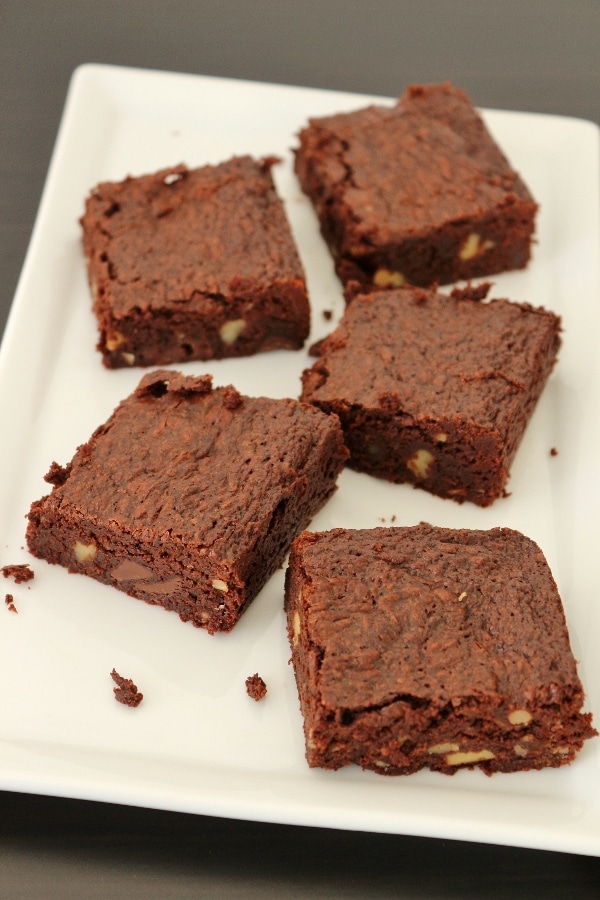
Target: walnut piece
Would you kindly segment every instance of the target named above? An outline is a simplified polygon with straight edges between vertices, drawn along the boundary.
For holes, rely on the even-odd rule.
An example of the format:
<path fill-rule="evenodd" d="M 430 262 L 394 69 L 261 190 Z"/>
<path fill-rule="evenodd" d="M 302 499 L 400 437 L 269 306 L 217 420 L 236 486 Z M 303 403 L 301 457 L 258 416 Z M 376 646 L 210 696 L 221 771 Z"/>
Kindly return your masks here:
<path fill-rule="evenodd" d="M 88 544 L 85 544 L 79 541 L 76 541 L 73 548 L 74 554 L 78 562 L 82 563 L 91 561 L 95 558 L 97 551 L 96 545 L 92 543 Z"/>
<path fill-rule="evenodd" d="M 527 710 L 521 709 L 511 711 L 508 715 L 508 721 L 513 725 L 520 725 L 529 724 L 532 719 L 532 715 Z"/>
<path fill-rule="evenodd" d="M 459 252 L 460 260 L 467 261 L 481 255 L 495 246 L 493 241 L 484 239 L 482 236 L 475 232 L 471 232 L 463 244 Z"/>
<path fill-rule="evenodd" d="M 223 593 L 227 593 L 229 589 L 227 583 L 221 579 L 217 578 L 213 578 L 211 583 L 213 588 Z"/>
<path fill-rule="evenodd" d="M 489 750 L 484 749 L 480 751 L 467 751 L 450 753 L 445 757 L 446 764 L 451 766 L 467 764 L 473 764 L 485 760 L 495 759 L 495 754 Z"/>
<path fill-rule="evenodd" d="M 448 742 L 444 742 L 432 746 L 428 749 L 428 753 L 434 755 L 441 755 L 453 751 L 458 751 L 460 746 L 456 743 Z"/>
<path fill-rule="evenodd" d="M 401 272 L 392 270 L 383 267 L 379 267 L 373 275 L 373 284 L 379 287 L 402 287 L 405 283 L 405 277 Z"/>
<path fill-rule="evenodd" d="M 123 344 L 125 343 L 125 338 L 120 332 L 116 331 L 111 335 L 106 337 L 106 349 L 109 351 L 113 351 L 119 348 Z"/>
<path fill-rule="evenodd" d="M 235 319 L 224 323 L 219 330 L 219 334 L 223 343 L 229 345 L 233 344 L 244 330 L 246 326 L 246 323 L 244 319 Z"/>
<path fill-rule="evenodd" d="M 301 625 L 300 616 L 297 610 L 293 613 L 293 630 L 292 632 L 293 646 L 297 646 L 299 639 L 301 629 Z"/>
<path fill-rule="evenodd" d="M 434 457 L 432 453 L 425 449 L 419 449 L 414 455 L 407 460 L 406 466 L 416 478 L 423 480 L 429 476 Z"/>

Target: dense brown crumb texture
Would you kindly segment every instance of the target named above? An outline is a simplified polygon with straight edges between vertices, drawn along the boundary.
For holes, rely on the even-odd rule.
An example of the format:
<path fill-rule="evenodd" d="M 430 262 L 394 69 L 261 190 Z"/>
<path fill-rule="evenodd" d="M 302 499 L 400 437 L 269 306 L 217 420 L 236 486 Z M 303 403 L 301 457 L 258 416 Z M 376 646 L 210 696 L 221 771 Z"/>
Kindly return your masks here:
<path fill-rule="evenodd" d="M 274 159 L 256 161 L 245 155 L 221 164 L 191 170 L 182 165 L 151 174 L 98 185 L 87 199 L 82 224 L 84 250 L 100 335 L 98 346 L 107 367 L 158 365 L 189 360 L 243 356 L 266 350 L 301 348 L 308 334 L 310 313 L 304 274 L 281 201 L 276 194 L 270 169 Z"/>
<path fill-rule="evenodd" d="M 382 774 L 408 774 L 425 767 L 452 775 L 459 767 L 480 767 L 486 774 L 560 766 L 572 761 L 585 740 L 595 735 L 590 713 L 581 713 L 584 696 L 571 650 L 560 596 L 542 552 L 531 540 L 512 530 L 468 531 L 423 526 L 304 534 L 293 543 L 286 578 L 288 630 L 305 731 L 308 764 L 333 769 L 353 763 Z"/>
<path fill-rule="evenodd" d="M 262 678 L 257 672 L 255 674 L 248 677 L 245 682 L 247 694 L 256 701 L 263 699 L 267 693 L 267 689 L 266 684 Z"/>
<path fill-rule="evenodd" d="M 18 612 L 14 603 L 14 596 L 9 593 L 5 595 L 5 603 L 9 611 L 14 613 Z"/>
<path fill-rule="evenodd" d="M 135 683 L 130 679 L 122 677 L 114 668 L 111 672 L 111 677 L 117 686 L 113 689 L 115 698 L 118 702 L 131 707 L 137 707 L 143 699 L 143 694 L 139 692 Z"/>
<path fill-rule="evenodd" d="M 355 296 L 335 331 L 313 350 L 320 359 L 303 374 L 302 399 L 340 417 L 352 468 L 398 483 L 407 481 L 440 496 L 487 506 L 503 495 L 513 460 L 527 424 L 554 365 L 560 345 L 560 318 L 549 311 L 500 299 L 483 301 L 488 285 L 454 290 L 450 295 L 418 288 L 401 288 Z"/>
<path fill-rule="evenodd" d="M 413 284 L 427 287 L 524 267 L 529 259 L 537 205 L 519 175 L 511 167 L 465 93 L 447 84 L 410 87 L 393 108 L 374 107 L 312 120 L 299 136 L 299 146 L 295 152 L 295 167 L 303 189 L 314 204 L 324 236 L 334 256 L 337 272 L 344 282 L 352 279 L 375 286 Z"/>
<path fill-rule="evenodd" d="M 15 582 L 17 584 L 28 582 L 34 578 L 34 573 L 29 564 L 15 564 L 3 566 L 0 570 L 5 578 L 12 578 Z"/>
<path fill-rule="evenodd" d="M 146 374 L 135 391 L 76 453 L 68 467 L 52 467 L 54 490 L 31 506 L 26 538 L 32 554 L 95 578 L 139 598 L 177 612 L 182 619 L 212 631 L 229 631 L 272 573 L 282 564 L 291 543 L 335 490 L 336 480 L 347 456 L 338 419 L 294 400 L 244 397 L 231 387 L 213 389 L 210 376 L 187 377 L 175 372 L 160 370 Z"/>

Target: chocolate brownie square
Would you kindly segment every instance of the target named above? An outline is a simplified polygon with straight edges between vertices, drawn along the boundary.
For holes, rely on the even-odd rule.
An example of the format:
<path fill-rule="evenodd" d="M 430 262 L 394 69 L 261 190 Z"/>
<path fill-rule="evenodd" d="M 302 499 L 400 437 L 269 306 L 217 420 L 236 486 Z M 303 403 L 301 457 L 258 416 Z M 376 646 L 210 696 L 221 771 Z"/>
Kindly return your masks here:
<path fill-rule="evenodd" d="M 302 188 L 314 204 L 324 236 L 334 256 L 337 272 L 345 284 L 349 279 L 376 286 L 411 284 L 429 286 L 525 267 L 529 259 L 537 205 L 519 175 L 512 168 L 465 93 L 448 84 L 411 86 L 392 109 L 375 105 L 358 111 L 313 119 L 300 133 L 294 163 Z"/>
<path fill-rule="evenodd" d="M 282 563 L 291 542 L 331 495 L 347 454 L 337 419 L 294 400 L 244 397 L 231 387 L 213 389 L 210 376 L 194 377 L 162 370 L 148 374 L 64 468 L 54 463 L 45 479 L 54 484 L 52 492 L 31 505 L 27 533 L 28 548 L 34 555 L 118 588 L 135 597 L 177 612 L 182 619 L 213 632 L 230 630 L 270 576 Z"/>
<path fill-rule="evenodd" d="M 99 328 L 99 349 L 108 368 L 159 365 L 190 360 L 244 356 L 262 351 L 301 348 L 309 332 L 310 311 L 303 270 L 280 199 L 275 192 L 271 171 L 274 158 L 256 161 L 247 156 L 232 159 L 220 165 L 189 169 L 183 165 L 119 182 L 99 184 L 89 195 L 81 222 L 88 274 Z"/>
<path fill-rule="evenodd" d="M 590 713 L 581 713 L 584 695 L 571 650 L 563 608 L 553 576 L 538 545 L 513 529 L 458 530 L 421 526 L 305 533 L 293 542 L 285 581 L 288 631 L 304 726 L 308 765 L 333 770 L 352 763 L 386 775 L 409 774 L 425 767 L 452 775 L 461 767 L 478 767 L 488 774 L 570 764 L 586 739 L 596 735 Z"/>
<path fill-rule="evenodd" d="M 398 483 L 409 482 L 442 497 L 488 506 L 504 493 L 511 465 L 529 419 L 556 360 L 560 342 L 560 317 L 543 309 L 500 299 L 483 302 L 489 285 L 453 290 L 450 295 L 418 288 L 391 289 L 358 296 L 349 304 L 336 330 L 312 350 L 321 357 L 302 375 L 302 399 L 340 416 L 352 468 Z"/>

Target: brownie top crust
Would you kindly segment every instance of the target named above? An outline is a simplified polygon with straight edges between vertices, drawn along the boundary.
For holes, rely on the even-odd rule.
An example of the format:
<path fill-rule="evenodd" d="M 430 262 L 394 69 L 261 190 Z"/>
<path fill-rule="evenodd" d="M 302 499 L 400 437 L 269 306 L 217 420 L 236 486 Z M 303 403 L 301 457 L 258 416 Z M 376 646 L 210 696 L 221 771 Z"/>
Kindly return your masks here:
<path fill-rule="evenodd" d="M 560 346 L 560 319 L 552 312 L 503 299 L 482 301 L 489 285 L 455 290 L 449 295 L 418 288 L 403 288 L 355 296 L 335 331 L 313 349 L 321 358 L 303 375 L 303 397 L 326 408 L 330 403 L 358 404 L 366 408 L 383 410 L 406 418 L 441 422 L 458 418 L 474 421 L 483 426 L 506 431 L 521 400 L 547 371 L 549 358 L 553 362 Z"/>
<path fill-rule="evenodd" d="M 510 207 L 518 200 L 536 206 L 531 194 L 517 172 L 513 170 L 465 93 L 449 84 L 411 86 L 393 107 L 372 106 L 358 111 L 309 120 L 309 125 L 301 134 L 304 150 L 310 149 L 312 164 L 319 173 L 317 181 L 324 186 L 321 202 L 334 202 L 349 211 L 339 252 L 361 253 L 371 245 L 392 243 L 430 232 L 454 221 L 481 216 L 491 209 Z"/>
<path fill-rule="evenodd" d="M 583 694 L 570 646 L 562 605 L 552 574 L 538 545 L 518 532 L 503 527 L 485 531 L 442 529 L 423 524 L 415 527 L 305 533 L 292 544 L 292 555 L 299 546 L 304 578 L 301 615 L 308 616 L 311 645 L 320 650 L 319 689 L 324 706 L 353 710 L 377 707 L 407 695 L 438 705 L 471 697 L 496 698 L 497 705 L 513 704 L 516 708 L 550 704 L 581 705 Z"/>
<path fill-rule="evenodd" d="M 108 527 L 117 536 L 121 533 L 150 545 L 179 542 L 218 555 L 221 560 L 239 560 L 253 545 L 278 506 L 299 488 L 308 461 L 330 434 L 339 432 L 338 420 L 291 399 L 250 398 L 240 395 L 233 387 L 213 388 L 210 376 L 188 377 L 171 371 L 159 370 L 144 376 L 134 394 L 124 400 L 64 469 L 55 464 L 46 477 L 54 484 L 52 503 L 71 517 L 80 515 Z M 340 438 L 337 465 L 340 469 L 345 458 Z"/>
<path fill-rule="evenodd" d="M 304 274 L 281 202 L 276 194 L 270 170 L 276 159 L 256 160 L 242 155 L 219 165 L 190 169 L 183 165 L 119 182 L 105 182 L 98 185 L 87 199 L 85 213 L 82 218 L 84 250 L 96 282 L 110 290 L 110 303 L 114 315 L 125 315 L 132 307 L 142 309 L 176 309 L 184 302 L 188 308 L 201 308 L 207 299 L 227 298 L 232 291 L 241 296 L 257 284 L 273 284 L 280 280 L 304 280 Z"/>

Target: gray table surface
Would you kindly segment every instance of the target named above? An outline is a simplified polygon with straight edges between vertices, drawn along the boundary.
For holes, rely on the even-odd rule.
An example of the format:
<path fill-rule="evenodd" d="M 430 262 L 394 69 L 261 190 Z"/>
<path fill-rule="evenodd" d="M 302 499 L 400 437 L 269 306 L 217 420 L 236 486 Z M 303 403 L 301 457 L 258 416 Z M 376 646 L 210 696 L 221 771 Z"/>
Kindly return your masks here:
<path fill-rule="evenodd" d="M 449 80 L 466 89 L 478 106 L 582 117 L 600 123 L 600 3 L 596 0 L 376 0 L 177 0 L 168 3 L 146 0 L 0 0 L 0 334 L 6 320 L 30 236 L 71 73 L 82 62 L 100 62 L 396 96 L 410 83 Z M 419 838 L 242 822 L 81 801 L 0 792 L 0 897 L 156 898 L 219 897 L 360 897 L 465 898 L 600 896 L 600 859 L 540 851 Z"/>

